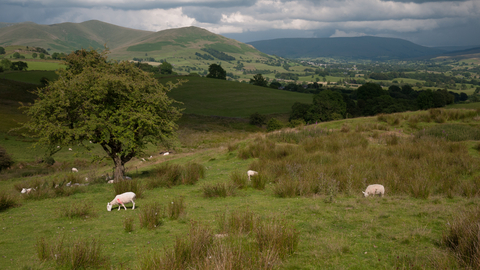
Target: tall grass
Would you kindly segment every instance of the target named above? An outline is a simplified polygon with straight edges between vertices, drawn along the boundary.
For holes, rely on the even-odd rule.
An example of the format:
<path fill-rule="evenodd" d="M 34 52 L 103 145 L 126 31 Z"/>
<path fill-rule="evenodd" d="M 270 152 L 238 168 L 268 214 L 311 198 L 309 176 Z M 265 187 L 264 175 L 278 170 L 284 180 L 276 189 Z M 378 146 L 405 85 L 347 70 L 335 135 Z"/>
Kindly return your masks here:
<path fill-rule="evenodd" d="M 141 198 L 143 195 L 144 187 L 140 181 L 138 180 L 121 180 L 113 183 L 114 191 L 114 196 L 127 192 L 131 192 L 135 193 L 137 198 Z"/>
<path fill-rule="evenodd" d="M 143 206 L 140 210 L 139 219 L 140 223 L 140 227 L 149 229 L 153 229 L 163 224 L 163 219 L 165 216 L 165 208 L 161 206 L 158 202 L 154 202 L 152 203 L 148 203 Z"/>
<path fill-rule="evenodd" d="M 235 184 L 231 183 L 219 182 L 221 183 L 211 184 L 205 184 L 202 186 L 203 196 L 207 198 L 218 197 L 222 197 L 224 198 L 228 196 L 234 196 L 236 193 L 237 186 Z"/>
<path fill-rule="evenodd" d="M 477 210 L 461 213 L 450 222 L 446 231 L 443 235 L 442 240 L 443 245 L 452 250 L 457 260 L 464 266 L 469 269 L 480 269 L 480 227 L 479 223 L 480 217 L 480 208 L 475 209 Z"/>
<path fill-rule="evenodd" d="M 186 208 L 183 197 L 179 197 L 174 199 L 169 203 L 168 202 L 167 211 L 167 215 L 170 219 L 175 220 L 179 218 L 181 216 L 185 214 L 185 210 Z"/>
<path fill-rule="evenodd" d="M 64 237 L 59 239 L 53 239 L 50 241 L 43 237 L 37 238 L 36 249 L 38 258 L 42 261 L 48 261 L 53 260 L 60 267 L 70 269 L 78 269 L 95 268 L 108 267 L 109 263 L 107 257 L 103 255 L 102 251 L 103 249 L 99 241 L 95 238 L 90 238 L 84 239 L 78 238 L 67 242 Z"/>
<path fill-rule="evenodd" d="M 86 218 L 96 216 L 96 212 L 92 209 L 92 205 L 86 202 L 77 202 L 79 203 L 74 203 L 70 204 L 62 209 L 61 216 L 62 216 L 70 218 Z"/>
<path fill-rule="evenodd" d="M 7 193 L 7 192 L 3 190 L 1 191 L 0 192 L 0 212 L 4 211 L 10 208 L 17 206 L 18 204 L 17 200 L 11 193 Z"/>
<path fill-rule="evenodd" d="M 273 218 L 265 222 L 253 213 L 248 211 L 236 213 L 229 217 L 224 214 L 218 215 L 221 234 L 214 234 L 212 229 L 195 221 L 191 221 L 189 232 L 186 236 L 177 237 L 172 248 L 165 248 L 160 254 L 152 250 L 141 255 L 139 268 L 144 269 L 277 269 L 281 261 L 295 252 L 298 246 L 299 235 L 295 228 L 283 220 Z"/>
<path fill-rule="evenodd" d="M 176 186 L 181 184 L 194 185 L 200 179 L 205 177 L 206 171 L 204 166 L 197 163 L 188 163 L 185 165 L 174 164 L 168 163 L 163 163 L 155 169 L 153 173 L 155 175 L 147 181 L 147 188 L 151 189 L 159 187 L 169 187 Z"/>
<path fill-rule="evenodd" d="M 323 135 L 316 137 L 306 137 L 298 140 L 298 146 L 283 147 L 280 143 L 268 142 L 269 147 L 254 147 L 255 143 L 261 146 L 266 144 L 265 140 L 257 140 L 245 148 L 252 147 L 257 149 L 254 155 L 258 158 L 249 165 L 253 168 L 262 168 L 262 175 L 274 182 L 273 191 L 276 196 L 283 197 L 306 196 L 317 194 L 323 194 L 333 199 L 338 192 L 351 195 L 357 193 L 361 196 L 361 192 L 369 184 L 383 184 L 388 190 L 389 194 L 408 194 L 417 198 L 427 198 L 432 195 L 459 196 L 474 196 L 473 192 L 465 192 L 470 187 L 476 187 L 475 181 L 468 180 L 473 178 L 475 173 L 480 167 L 480 162 L 469 154 L 465 144 L 428 136 L 411 136 L 391 135 L 369 137 L 369 133 L 347 132 L 336 132 L 335 136 Z M 272 155 L 273 149 L 281 148 L 286 152 L 281 155 Z M 369 141 L 378 142 L 373 144 Z"/>

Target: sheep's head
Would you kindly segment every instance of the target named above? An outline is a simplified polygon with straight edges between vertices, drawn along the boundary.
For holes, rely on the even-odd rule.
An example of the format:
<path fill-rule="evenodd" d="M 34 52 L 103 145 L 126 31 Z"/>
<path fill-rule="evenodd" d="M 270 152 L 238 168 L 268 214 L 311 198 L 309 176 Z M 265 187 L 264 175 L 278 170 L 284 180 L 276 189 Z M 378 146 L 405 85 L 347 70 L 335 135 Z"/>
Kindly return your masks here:
<path fill-rule="evenodd" d="M 368 197 L 370 195 L 366 192 L 362 191 L 362 192 L 364 195 L 364 197 Z"/>
<path fill-rule="evenodd" d="M 107 203 L 107 211 L 111 211 L 112 207 L 113 206 L 109 203 Z"/>

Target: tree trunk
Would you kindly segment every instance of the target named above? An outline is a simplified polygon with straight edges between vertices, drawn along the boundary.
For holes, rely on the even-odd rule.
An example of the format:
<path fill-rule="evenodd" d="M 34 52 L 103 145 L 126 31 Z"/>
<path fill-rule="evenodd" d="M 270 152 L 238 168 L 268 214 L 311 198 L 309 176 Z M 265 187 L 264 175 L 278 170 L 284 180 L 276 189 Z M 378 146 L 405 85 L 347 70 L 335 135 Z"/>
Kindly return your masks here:
<path fill-rule="evenodd" d="M 117 182 L 123 180 L 124 176 L 124 165 L 121 158 L 120 158 L 117 154 L 113 159 L 115 165 L 114 176 L 114 181 Z"/>

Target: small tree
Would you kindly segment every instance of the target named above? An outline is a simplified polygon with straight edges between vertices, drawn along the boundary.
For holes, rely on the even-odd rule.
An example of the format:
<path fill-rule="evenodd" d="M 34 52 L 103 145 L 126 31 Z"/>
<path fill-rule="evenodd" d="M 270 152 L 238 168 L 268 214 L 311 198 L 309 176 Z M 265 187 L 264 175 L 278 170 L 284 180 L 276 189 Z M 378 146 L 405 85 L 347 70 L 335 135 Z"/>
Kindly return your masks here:
<path fill-rule="evenodd" d="M 37 58 L 38 54 L 37 56 L 37 53 L 32 53 L 32 58 L 35 58 L 33 59 Z"/>
<path fill-rule="evenodd" d="M 250 84 L 256 85 L 258 86 L 267 87 L 268 85 L 268 81 L 261 75 L 263 74 L 257 74 L 251 79 L 250 80 Z"/>
<path fill-rule="evenodd" d="M 209 67 L 209 72 L 206 77 L 208 78 L 212 78 L 226 80 L 226 71 L 220 66 L 222 65 L 215 64 L 211 64 Z"/>
<path fill-rule="evenodd" d="M 67 146 L 80 144 L 87 149 L 91 148 L 89 141 L 102 147 L 107 156 L 111 158 L 115 166 L 115 179 L 123 179 L 124 171 L 124 164 L 143 152 L 148 143 L 165 143 L 174 136 L 177 126 L 175 122 L 181 115 L 180 111 L 172 104 L 176 101 L 169 98 L 166 93 L 181 83 L 174 84 L 170 82 L 165 86 L 159 83 L 152 75 L 137 68 L 134 63 L 126 62 L 107 61 L 106 52 L 101 54 L 94 50 L 88 51 L 82 49 L 67 56 L 66 64 L 68 69 L 61 69 L 57 72 L 59 79 L 51 83 L 45 88 L 39 89 L 35 92 L 39 97 L 32 106 L 26 107 L 30 120 L 23 126 L 39 137 L 38 144 L 47 146 L 49 154 L 57 152 L 57 145 Z"/>
<path fill-rule="evenodd" d="M 5 54 L 6 52 L 4 48 L 2 47 L 0 47 L 0 54 Z"/>
<path fill-rule="evenodd" d="M 3 70 L 7 70 L 11 69 L 11 64 L 12 64 L 10 60 L 6 59 L 2 59 L 0 63 L 0 64 L 3 68 Z"/>
<path fill-rule="evenodd" d="M 172 74 L 173 70 L 173 66 L 169 63 L 165 61 L 159 66 L 160 73 L 163 74 Z"/>
<path fill-rule="evenodd" d="M 41 59 L 45 59 L 45 54 L 44 53 L 40 53 L 39 58 Z"/>
<path fill-rule="evenodd" d="M 19 52 L 15 52 L 13 55 L 13 58 L 18 59 L 21 57 L 20 53 Z"/>

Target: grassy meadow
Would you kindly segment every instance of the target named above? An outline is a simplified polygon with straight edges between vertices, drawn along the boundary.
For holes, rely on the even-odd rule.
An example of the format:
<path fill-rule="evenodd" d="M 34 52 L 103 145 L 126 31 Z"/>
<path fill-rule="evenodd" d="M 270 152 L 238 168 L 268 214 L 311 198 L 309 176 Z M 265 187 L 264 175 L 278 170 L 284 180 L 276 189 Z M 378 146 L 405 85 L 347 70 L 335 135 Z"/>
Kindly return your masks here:
<path fill-rule="evenodd" d="M 0 263 L 3 269 L 76 269 L 82 268 L 105 269 L 409 269 L 461 269 L 468 265 L 478 270 L 479 265 L 464 258 L 464 253 L 452 253 L 450 237 L 453 232 L 463 233 L 453 225 L 459 224 L 463 215 L 478 213 L 480 202 L 480 141 L 479 135 L 480 111 L 464 109 L 436 109 L 427 111 L 411 112 L 329 122 L 267 133 L 257 128 L 248 129 L 243 121 L 196 116 L 182 120 L 178 141 L 172 155 L 161 156 L 162 147 L 151 147 L 143 160 L 135 159 L 127 163 L 127 174 L 134 179 L 108 185 L 104 177 L 113 167 L 109 160 L 91 162 L 87 155 L 62 150 L 52 166 L 37 162 L 41 152 L 25 151 L 30 143 L 21 141 L 22 147 L 14 147 L 15 138 L 1 138 L 0 142 L 12 156 L 22 156 L 22 160 L 0 174 L 0 202 L 5 201 L 1 213 Z M 138 194 L 134 211 L 129 203 L 126 209 L 106 211 L 106 204 L 117 194 L 129 190 Z M 384 184 L 386 196 L 364 198 L 361 192 L 369 184 Z M 250 168 L 260 173 L 248 181 L 246 173 Z M 36 186 L 36 191 L 21 195 L 20 189 Z M 78 168 L 78 174 L 71 173 L 72 166 Z M 80 184 L 72 187 L 65 186 L 67 182 Z"/>

